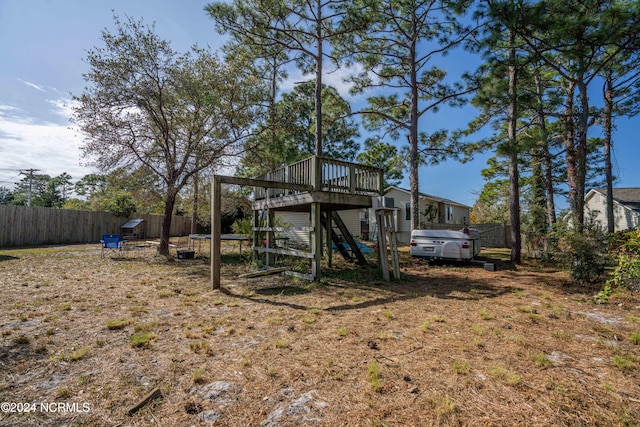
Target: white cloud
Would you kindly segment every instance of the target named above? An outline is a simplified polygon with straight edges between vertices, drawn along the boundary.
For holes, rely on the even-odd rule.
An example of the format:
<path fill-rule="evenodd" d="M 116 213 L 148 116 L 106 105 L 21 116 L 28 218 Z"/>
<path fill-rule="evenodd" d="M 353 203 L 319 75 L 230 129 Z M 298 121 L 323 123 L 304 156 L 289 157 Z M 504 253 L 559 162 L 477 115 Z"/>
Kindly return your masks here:
<path fill-rule="evenodd" d="M 87 174 L 95 172 L 92 168 L 81 166 L 81 153 L 82 137 L 75 131 L 65 124 L 58 124 L 40 120 L 26 115 L 20 109 L 0 104 L 0 159 L 0 181 L 6 181 L 15 175 L 20 169 L 39 169 L 39 173 L 56 176 L 64 172 L 68 173 L 76 180 Z M 62 100 L 47 101 L 54 107 L 53 113 L 68 118 L 69 102 Z"/>
<path fill-rule="evenodd" d="M 349 92 L 352 87 L 352 83 L 345 81 L 352 75 L 359 73 L 361 70 L 361 66 L 358 64 L 350 67 L 343 67 L 333 70 L 324 70 L 323 75 L 323 84 L 334 87 L 343 98 L 350 101 L 360 97 L 360 95 L 353 96 Z M 315 74 L 302 74 L 298 68 L 293 68 L 288 71 L 288 78 L 280 84 L 280 91 L 285 92 L 292 91 L 296 84 L 303 82 L 315 81 Z"/>
<path fill-rule="evenodd" d="M 34 83 L 29 82 L 18 78 L 19 81 L 28 86 L 42 92 L 46 92 L 46 90 L 41 86 Z"/>
<path fill-rule="evenodd" d="M 66 119 L 69 119 L 72 115 L 73 111 L 72 110 L 75 102 L 69 99 L 65 99 L 59 98 L 61 99 L 47 100 L 48 103 L 54 106 L 53 112 L 57 115 Z"/>

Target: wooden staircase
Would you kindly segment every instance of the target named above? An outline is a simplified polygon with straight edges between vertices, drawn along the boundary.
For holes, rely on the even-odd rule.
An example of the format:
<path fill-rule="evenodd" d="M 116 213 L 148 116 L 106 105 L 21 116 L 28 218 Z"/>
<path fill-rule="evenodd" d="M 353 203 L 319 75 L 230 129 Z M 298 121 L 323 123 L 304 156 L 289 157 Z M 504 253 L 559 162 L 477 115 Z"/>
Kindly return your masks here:
<path fill-rule="evenodd" d="M 354 262 L 354 255 L 359 265 L 368 265 L 368 263 L 357 244 L 339 215 L 337 211 L 331 211 L 331 221 L 337 226 L 340 233 L 337 233 L 332 230 L 331 235 L 332 241 L 336 246 L 341 255 L 349 262 Z M 321 222 L 326 231 L 328 227 L 328 218 L 326 214 L 322 212 L 321 217 Z M 349 245 L 350 250 L 348 250 L 344 247 L 344 243 Z"/>

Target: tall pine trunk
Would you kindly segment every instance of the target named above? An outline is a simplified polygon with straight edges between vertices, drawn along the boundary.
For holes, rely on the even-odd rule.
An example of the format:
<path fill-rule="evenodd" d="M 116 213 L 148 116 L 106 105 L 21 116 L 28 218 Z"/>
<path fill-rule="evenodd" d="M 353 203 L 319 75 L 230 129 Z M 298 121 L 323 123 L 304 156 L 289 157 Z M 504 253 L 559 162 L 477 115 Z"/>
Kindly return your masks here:
<path fill-rule="evenodd" d="M 521 263 L 521 239 L 520 206 L 519 182 L 518 159 L 517 126 L 517 76 L 516 53 L 515 48 L 511 47 L 509 53 L 509 87 L 508 91 L 509 99 L 509 123 L 508 128 L 509 150 L 509 163 L 510 201 L 511 241 L 512 241 L 511 254 L 511 261 L 517 264 Z M 509 40 L 510 46 L 514 46 L 515 40 L 514 32 L 509 29 Z"/>
<path fill-rule="evenodd" d="M 612 135 L 613 95 L 611 75 L 609 74 L 605 78 L 604 93 L 604 115 L 603 119 L 604 139 L 604 159 L 606 186 L 607 190 L 606 199 L 606 206 L 607 228 L 608 233 L 615 233 L 615 225 L 613 199 L 613 179 L 611 158 L 612 140 Z"/>

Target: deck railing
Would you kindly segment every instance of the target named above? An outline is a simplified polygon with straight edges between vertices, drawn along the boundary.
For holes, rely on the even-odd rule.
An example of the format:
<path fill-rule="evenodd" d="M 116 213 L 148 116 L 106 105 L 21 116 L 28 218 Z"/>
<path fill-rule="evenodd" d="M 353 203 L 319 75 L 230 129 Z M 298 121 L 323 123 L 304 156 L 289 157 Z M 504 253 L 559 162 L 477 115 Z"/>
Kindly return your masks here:
<path fill-rule="evenodd" d="M 281 182 L 312 185 L 315 191 L 335 192 L 356 195 L 380 195 L 382 188 L 382 170 L 374 167 L 317 156 L 313 156 L 298 162 L 267 173 L 257 178 L 258 179 Z M 276 197 L 299 193 L 301 191 L 272 188 L 266 189 L 257 186 L 254 190 L 255 200 Z"/>

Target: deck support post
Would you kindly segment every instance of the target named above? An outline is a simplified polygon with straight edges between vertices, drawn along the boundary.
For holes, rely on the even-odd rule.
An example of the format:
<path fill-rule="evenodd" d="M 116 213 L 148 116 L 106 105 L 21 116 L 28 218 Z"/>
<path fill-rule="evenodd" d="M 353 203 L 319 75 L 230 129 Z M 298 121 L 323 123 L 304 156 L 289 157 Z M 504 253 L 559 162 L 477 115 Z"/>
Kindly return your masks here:
<path fill-rule="evenodd" d="M 332 214 L 331 210 L 326 212 L 327 218 L 326 234 L 327 256 L 327 261 L 328 267 L 332 267 L 332 238 L 332 232 L 333 234 L 332 225 Z"/>
<path fill-rule="evenodd" d="M 313 256 L 311 263 L 311 274 L 316 281 L 319 277 L 320 273 L 320 267 L 322 252 L 322 231 L 320 203 L 312 203 L 311 206 L 311 220 L 310 220 L 313 230 L 310 237 L 311 249 Z"/>
<path fill-rule="evenodd" d="M 211 279 L 212 289 L 220 289 L 220 275 L 221 253 L 221 245 L 220 241 L 221 233 L 221 199 L 222 181 L 220 176 L 215 175 L 212 180 L 212 185 L 211 210 L 212 214 L 211 235 Z"/>

